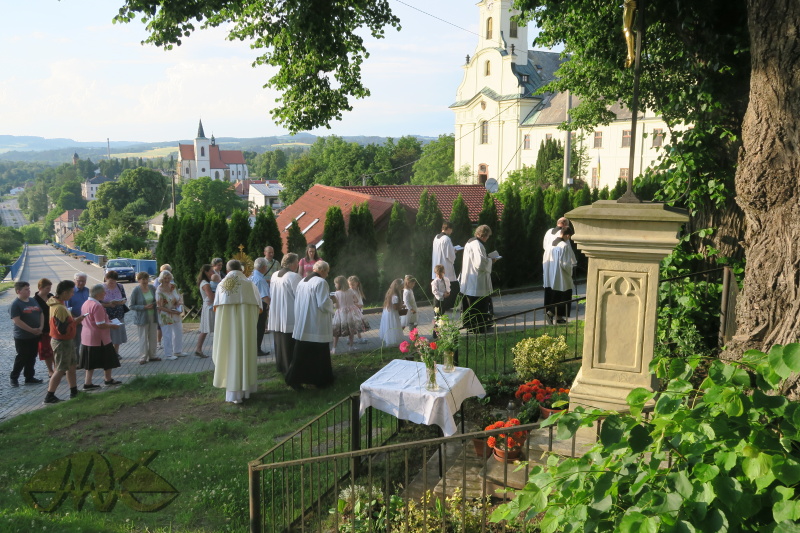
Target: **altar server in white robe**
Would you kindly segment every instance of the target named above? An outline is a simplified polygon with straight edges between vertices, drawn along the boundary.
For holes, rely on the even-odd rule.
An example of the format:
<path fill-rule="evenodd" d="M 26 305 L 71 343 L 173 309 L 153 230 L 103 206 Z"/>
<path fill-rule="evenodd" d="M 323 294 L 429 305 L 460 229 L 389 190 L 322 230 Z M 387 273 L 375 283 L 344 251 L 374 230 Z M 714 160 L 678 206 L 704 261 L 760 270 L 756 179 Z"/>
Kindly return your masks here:
<path fill-rule="evenodd" d="M 257 390 L 257 358 L 256 331 L 259 313 L 261 312 L 261 299 L 255 285 L 243 274 L 241 263 L 235 259 L 227 263 L 228 273 L 217 288 L 214 301 L 215 323 L 212 358 L 215 365 L 213 386 L 226 389 L 226 402 L 240 403 Z"/>
<path fill-rule="evenodd" d="M 556 227 L 551 229 L 546 232 L 543 238 L 543 263 L 544 261 L 544 257 L 552 246 L 554 240 L 560 237 L 561 230 L 566 227 L 571 227 L 569 219 L 562 217 L 558 219 Z"/>
<path fill-rule="evenodd" d="M 294 309 L 295 305 L 296 289 L 302 278 L 297 272 L 299 264 L 299 257 L 293 253 L 289 253 L 283 256 L 280 269 L 272 275 L 270 282 L 271 302 L 269 309 L 268 329 L 273 332 L 277 370 L 285 376 L 290 366 L 293 355 L 294 341 L 292 337 L 295 321 Z"/>
<path fill-rule="evenodd" d="M 445 270 L 444 276 L 450 280 L 451 286 L 450 294 L 444 301 L 443 312 L 452 308 L 456 298 L 460 291 L 458 279 L 455 272 L 454 265 L 456 258 L 456 251 L 454 247 L 450 236 L 453 232 L 452 224 L 447 220 L 442 226 L 442 232 L 436 235 L 433 242 L 432 255 L 432 280 L 437 278 L 435 271 L 436 264 L 444 266 Z"/>
<path fill-rule="evenodd" d="M 489 322 L 490 318 L 489 311 L 492 290 L 491 274 L 494 259 L 488 257 L 484 245 L 493 232 L 488 225 L 482 225 L 475 229 L 475 236 L 468 241 L 465 247 L 460 281 L 463 298 L 463 317 L 464 323 L 472 332 L 484 333 L 490 326 Z"/>
<path fill-rule="evenodd" d="M 555 316 L 556 323 L 564 323 L 571 313 L 571 304 L 567 303 L 572 299 L 574 285 L 572 276 L 573 268 L 578 264 L 571 243 L 571 238 L 574 233 L 571 227 L 566 227 L 561 230 L 561 235 L 552 241 L 552 246 L 544 253 L 543 268 L 544 302 L 545 306 L 549 306 L 546 313 L 548 323 L 552 323 Z"/>
<path fill-rule="evenodd" d="M 317 261 L 313 267 L 313 271 L 298 284 L 295 299 L 295 322 L 292 336 L 295 342 L 293 359 L 286 375 L 286 383 L 296 390 L 302 389 L 303 383 L 321 387 L 329 386 L 334 380 L 332 369 L 329 346 L 333 339 L 332 328 L 332 320 L 335 310 L 327 280 L 330 268 L 326 261 Z"/>

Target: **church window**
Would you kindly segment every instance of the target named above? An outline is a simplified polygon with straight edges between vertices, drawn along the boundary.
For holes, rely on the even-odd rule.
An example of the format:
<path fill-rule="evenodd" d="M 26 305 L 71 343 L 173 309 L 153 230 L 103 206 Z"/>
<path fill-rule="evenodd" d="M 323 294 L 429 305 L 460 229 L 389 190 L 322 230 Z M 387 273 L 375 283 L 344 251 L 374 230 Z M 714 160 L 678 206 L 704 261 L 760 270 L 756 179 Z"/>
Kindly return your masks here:
<path fill-rule="evenodd" d="M 492 17 L 489 17 L 486 22 L 486 37 L 487 41 L 492 39 L 493 21 Z"/>
<path fill-rule="evenodd" d="M 593 189 L 598 189 L 599 187 L 599 169 L 598 167 L 594 167 L 592 168 L 591 177 L 591 181 L 592 185 L 591 185 Z"/>
<path fill-rule="evenodd" d="M 186 176 L 189 176 L 190 175 L 190 171 L 189 167 L 186 167 Z"/>
<path fill-rule="evenodd" d="M 219 175 L 219 171 L 215 171 L 215 179 L 217 179 L 218 180 L 220 176 Z"/>
<path fill-rule="evenodd" d="M 627 168 L 620 168 L 619 178 L 622 179 L 627 179 L 629 174 L 629 169 Z"/>
<path fill-rule="evenodd" d="M 530 137 L 529 133 L 524 135 L 523 145 L 523 149 L 526 150 L 530 150 L 530 145 L 531 145 L 530 141 Z"/>
<path fill-rule="evenodd" d="M 594 134 L 594 142 L 593 147 L 596 148 L 602 148 L 602 144 L 603 136 L 601 131 L 595 131 Z"/>
<path fill-rule="evenodd" d="M 486 182 L 488 178 L 488 169 L 487 165 L 483 164 L 481 164 L 480 166 L 479 164 L 478 176 L 478 180 L 480 185 L 484 185 Z"/>
<path fill-rule="evenodd" d="M 527 83 L 529 80 L 529 76 L 525 74 L 521 75 L 521 80 L 523 83 Z"/>
<path fill-rule="evenodd" d="M 622 147 L 630 147 L 631 141 L 631 130 L 623 130 L 622 135 Z"/>
<path fill-rule="evenodd" d="M 546 133 L 546 140 L 552 140 L 553 134 L 548 133 L 547 135 Z"/>
<path fill-rule="evenodd" d="M 488 144 L 488 136 L 489 132 L 488 123 L 487 121 L 482 121 L 480 124 L 480 144 Z"/>
<path fill-rule="evenodd" d="M 663 145 L 664 135 L 663 129 L 658 128 L 653 130 L 653 136 L 652 147 L 660 147 Z"/>
<path fill-rule="evenodd" d="M 201 157 L 204 157 L 205 156 L 205 152 L 204 147 L 201 147 L 200 153 L 201 151 Z"/>
<path fill-rule="evenodd" d="M 206 169 L 204 168 L 201 169 L 202 172 L 206 172 Z"/>
<path fill-rule="evenodd" d="M 509 37 L 512 38 L 517 38 L 518 36 L 518 25 L 516 21 L 511 19 L 510 24 Z"/>
<path fill-rule="evenodd" d="M 485 76 L 489 76 L 491 73 L 491 65 L 490 61 L 487 60 L 485 63 Z"/>

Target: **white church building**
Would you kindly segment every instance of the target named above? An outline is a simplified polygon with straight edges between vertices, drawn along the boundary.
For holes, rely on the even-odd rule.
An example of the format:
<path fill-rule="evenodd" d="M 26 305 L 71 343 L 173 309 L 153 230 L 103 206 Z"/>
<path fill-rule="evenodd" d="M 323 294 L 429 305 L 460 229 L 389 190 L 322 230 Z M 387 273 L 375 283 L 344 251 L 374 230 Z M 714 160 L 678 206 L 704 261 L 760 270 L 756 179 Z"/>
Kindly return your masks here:
<path fill-rule="evenodd" d="M 457 91 L 456 102 L 449 107 L 455 112 L 455 171 L 467 165 L 472 173 L 473 183 L 484 184 L 490 177 L 501 183 L 512 171 L 535 165 L 541 141 L 551 138 L 565 143 L 567 132 L 558 129 L 558 125 L 566 121 L 567 93 L 549 93 L 533 95 L 538 89 L 552 79 L 562 60 L 557 53 L 528 50 L 528 34 L 526 26 L 519 26 L 510 18 L 520 12 L 511 9 L 512 0 L 482 0 L 477 3 L 480 16 L 480 36 L 476 49 L 463 66 L 464 77 Z M 591 132 L 577 131 L 572 134 L 574 143 L 585 143 L 590 161 L 585 175 L 571 177 L 584 179 L 592 188 L 613 187 L 619 178 L 627 178 L 631 138 L 630 111 L 615 104 L 610 110 L 616 115 L 616 120 Z M 667 142 L 668 129 L 664 121 L 646 110 L 638 118 L 634 176 L 653 164 L 659 155 L 658 147 Z M 579 103 L 573 95 L 572 105 Z"/>
<path fill-rule="evenodd" d="M 215 180 L 223 180 L 233 182 L 249 178 L 248 168 L 242 151 L 236 150 L 223 150 L 217 145 L 213 133 L 210 140 L 205 137 L 202 123 L 200 119 L 197 136 L 192 144 L 179 144 L 179 152 L 177 166 L 177 173 L 182 180 L 195 179 L 201 177 L 209 177 Z"/>

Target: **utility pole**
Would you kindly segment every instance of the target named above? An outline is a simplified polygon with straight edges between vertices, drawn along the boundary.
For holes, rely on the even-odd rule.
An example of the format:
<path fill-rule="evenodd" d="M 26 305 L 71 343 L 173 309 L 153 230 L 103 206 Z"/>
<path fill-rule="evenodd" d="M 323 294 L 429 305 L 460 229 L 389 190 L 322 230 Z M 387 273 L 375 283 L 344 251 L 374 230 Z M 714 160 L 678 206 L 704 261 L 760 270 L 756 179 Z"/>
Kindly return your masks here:
<path fill-rule="evenodd" d="M 571 132 L 569 127 L 566 132 L 566 139 L 564 144 L 565 148 L 563 175 L 562 185 L 565 189 L 569 185 L 571 185 L 570 173 L 571 163 Z M 571 92 L 567 89 L 566 96 L 566 109 L 565 113 L 566 117 L 565 121 L 569 126 L 570 120 L 570 114 L 572 98 L 571 97 Z"/>
<path fill-rule="evenodd" d="M 175 192 L 175 176 L 176 172 L 174 170 L 170 172 L 172 177 L 171 179 L 172 193 L 172 201 L 173 217 L 174 217 L 176 213 Z"/>

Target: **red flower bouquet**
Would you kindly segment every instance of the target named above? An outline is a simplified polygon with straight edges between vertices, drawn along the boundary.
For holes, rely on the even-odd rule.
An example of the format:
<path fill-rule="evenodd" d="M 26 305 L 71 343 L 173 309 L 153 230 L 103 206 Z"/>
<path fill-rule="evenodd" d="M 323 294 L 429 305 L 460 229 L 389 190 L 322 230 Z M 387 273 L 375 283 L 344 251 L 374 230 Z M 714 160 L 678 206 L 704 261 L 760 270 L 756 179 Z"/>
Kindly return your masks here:
<path fill-rule="evenodd" d="M 527 439 L 528 431 L 515 431 L 513 432 L 502 433 L 495 436 L 490 436 L 487 441 L 487 445 L 491 448 L 506 451 L 519 450 Z M 520 425 L 520 420 L 513 418 L 507 421 L 498 421 L 486 427 L 484 431 L 487 431 L 504 428 L 512 428 Z"/>
<path fill-rule="evenodd" d="M 548 387 L 544 386 L 537 378 L 519 386 L 515 394 L 516 398 L 521 400 L 523 404 L 535 399 L 542 407 L 549 409 L 554 409 L 553 404 L 562 401 L 569 402 L 569 389 Z M 562 406 L 555 408 L 564 408 Z"/>

